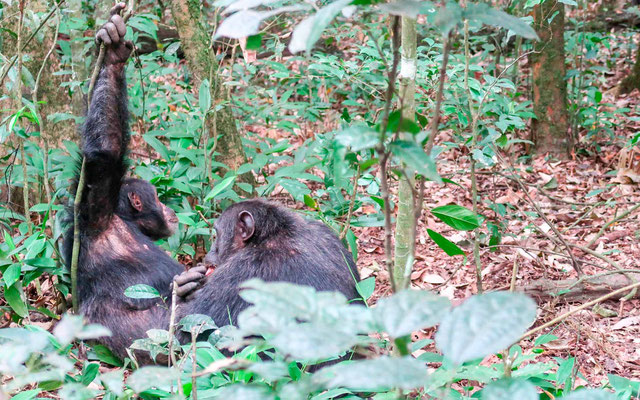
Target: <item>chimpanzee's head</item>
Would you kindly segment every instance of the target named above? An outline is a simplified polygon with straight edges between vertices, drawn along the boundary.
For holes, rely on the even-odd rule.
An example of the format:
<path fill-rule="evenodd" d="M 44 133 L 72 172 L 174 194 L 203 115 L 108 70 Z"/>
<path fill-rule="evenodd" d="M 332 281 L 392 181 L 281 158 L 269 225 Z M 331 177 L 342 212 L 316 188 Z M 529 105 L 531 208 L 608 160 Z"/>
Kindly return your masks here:
<path fill-rule="evenodd" d="M 206 265 L 218 265 L 223 261 L 248 246 L 259 246 L 284 245 L 272 242 L 280 239 L 282 233 L 292 232 L 292 226 L 295 222 L 290 213 L 276 204 L 262 199 L 253 199 L 234 204 L 224 210 L 214 224 L 216 232 L 216 239 L 204 261 Z"/>
<path fill-rule="evenodd" d="M 130 178 L 124 181 L 120 191 L 118 207 L 116 213 L 125 220 L 134 222 L 143 234 L 154 240 L 169 237 L 175 232 L 178 222 L 175 212 L 163 204 L 159 201 L 155 187 L 147 181 Z"/>

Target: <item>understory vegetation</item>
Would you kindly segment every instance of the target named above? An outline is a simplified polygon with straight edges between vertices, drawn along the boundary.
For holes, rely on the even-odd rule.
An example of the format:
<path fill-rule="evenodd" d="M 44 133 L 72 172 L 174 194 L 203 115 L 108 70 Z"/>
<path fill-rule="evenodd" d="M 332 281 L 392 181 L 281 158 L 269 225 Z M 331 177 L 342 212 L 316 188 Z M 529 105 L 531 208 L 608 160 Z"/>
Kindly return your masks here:
<path fill-rule="evenodd" d="M 106 20 L 111 3 L 94 0 L 3 0 L 0 4 L 0 75 L 2 116 L 0 142 L 0 399 L 315 399 L 611 399 L 640 399 L 640 88 L 631 82 L 640 82 L 640 10 L 630 2 L 572 0 L 414 1 L 335 0 L 327 1 L 219 0 L 213 3 L 184 0 L 130 2 L 127 37 L 136 49 L 126 65 L 131 129 L 130 159 L 132 175 L 153 183 L 162 202 L 177 213 L 178 231 L 158 244 L 185 267 L 196 266 L 211 247 L 214 221 L 227 206 L 248 197 L 267 197 L 328 225 L 351 251 L 363 279 L 356 286 L 366 305 L 351 305 L 343 295 L 280 282 L 246 281 L 240 296 L 252 305 L 240 315 L 237 326 L 218 326 L 204 314 L 177 319 L 168 299 L 161 299 L 172 315 L 169 330 L 152 330 L 132 343 L 129 357 L 122 361 L 94 340 L 110 333 L 106 328 L 89 323 L 71 309 L 75 282 L 62 257 L 62 234 L 73 221 L 72 185 L 82 158 L 79 135 L 97 55 L 94 33 Z M 159 298 L 157 288 L 133 284 L 123 295 L 136 299 Z M 162 364 L 140 365 L 133 350 L 148 352 Z M 175 12 L 189 9 L 191 24 L 182 25 Z M 181 345 L 175 336 L 181 331 L 193 339 Z"/>

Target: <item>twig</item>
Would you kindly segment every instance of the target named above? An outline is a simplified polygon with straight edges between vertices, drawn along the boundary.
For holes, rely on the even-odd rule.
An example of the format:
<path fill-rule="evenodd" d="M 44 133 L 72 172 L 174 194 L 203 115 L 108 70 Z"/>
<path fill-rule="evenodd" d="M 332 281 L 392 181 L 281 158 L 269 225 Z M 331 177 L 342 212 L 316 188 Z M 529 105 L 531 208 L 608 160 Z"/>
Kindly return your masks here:
<path fill-rule="evenodd" d="M 17 46 L 20 52 L 24 51 L 31 41 L 37 34 L 40 30 L 46 23 L 48 20 L 62 3 L 65 1 L 63 0 L 55 7 L 54 7 L 41 22 L 39 26 L 36 28 L 25 42 L 21 47 L 19 43 Z M 9 71 L 13 66 L 18 58 L 19 57 L 14 57 L 7 67 L 3 72 L 2 76 L 0 78 L 0 87 L 2 86 L 5 79 Z"/>
<path fill-rule="evenodd" d="M 351 220 L 357 195 L 358 181 L 360 177 L 361 171 L 360 165 L 358 165 L 354 181 L 354 185 L 353 190 L 351 196 L 349 207 L 345 225 L 340 235 L 340 240 L 343 240 L 346 236 L 346 235 L 350 228 Z"/>
<path fill-rule="evenodd" d="M 433 117 L 430 124 L 431 133 L 428 139 L 425 149 L 426 154 L 430 155 L 438 132 L 441 106 L 443 100 L 444 84 L 446 77 L 446 68 L 447 68 L 450 51 L 452 34 L 450 33 L 448 37 L 446 38 L 443 51 L 443 58 L 439 78 L 438 90 L 436 96 L 436 102 Z"/>
<path fill-rule="evenodd" d="M 169 342 L 168 346 L 169 356 L 167 361 L 169 369 L 172 365 L 175 366 L 177 365 L 176 358 L 173 346 L 174 345 L 175 327 L 175 321 L 177 305 L 177 290 L 178 284 L 174 279 L 172 286 L 171 308 L 169 326 Z M 180 398 L 184 398 L 184 394 L 181 379 L 181 375 L 178 375 L 177 381 L 178 391 Z"/>
<path fill-rule="evenodd" d="M 640 208 L 640 203 L 639 203 L 624 212 L 614 218 L 608 222 L 604 225 L 602 227 L 592 240 L 586 245 L 587 248 L 591 248 L 602 235 L 603 235 L 607 228 L 629 215 L 639 208 Z"/>
<path fill-rule="evenodd" d="M 54 50 L 57 43 L 57 39 L 61 20 L 60 15 L 58 15 L 55 31 L 52 40 L 52 44 L 44 58 L 36 78 L 33 93 L 33 101 L 36 117 L 40 124 L 40 135 L 43 141 L 44 147 L 43 151 L 44 177 L 43 176 L 45 190 L 48 206 L 48 225 L 52 228 L 52 220 L 51 216 L 52 212 L 52 203 L 51 190 L 49 184 L 48 163 L 49 157 L 49 142 L 46 133 L 46 124 L 45 119 L 41 118 L 39 112 L 38 93 L 41 76 L 48 60 Z M 56 7 L 55 9 L 58 9 L 58 5 L 54 3 Z"/>
<path fill-rule="evenodd" d="M 197 334 L 195 329 L 192 329 L 191 332 L 192 346 L 193 350 L 192 355 L 192 372 L 191 381 L 192 385 L 191 394 L 191 400 L 197 400 L 197 378 L 196 374 L 197 368 Z"/>
<path fill-rule="evenodd" d="M 471 180 L 472 202 L 473 213 L 478 216 L 478 194 L 476 170 L 476 162 L 473 153 L 477 143 L 476 126 L 482 105 L 480 104 L 478 111 L 474 111 L 473 104 L 473 100 L 469 85 L 470 56 L 469 31 L 469 25 L 468 20 L 464 20 L 464 27 L 465 64 L 464 75 L 464 84 L 468 99 L 469 112 L 472 117 L 470 153 L 470 170 Z M 473 238 L 473 249 L 474 261 L 476 269 L 476 283 L 477 293 L 480 294 L 483 292 L 482 279 L 482 269 L 479 248 L 478 228 L 475 228 Z"/>
<path fill-rule="evenodd" d="M 590 307 L 594 305 L 604 301 L 617 295 L 640 287 L 640 282 L 637 282 L 619 289 L 612 292 L 608 294 L 583 304 L 561 315 L 542 325 L 530 330 L 521 336 L 514 344 L 515 344 L 538 332 L 547 328 L 555 324 L 580 311 Z"/>

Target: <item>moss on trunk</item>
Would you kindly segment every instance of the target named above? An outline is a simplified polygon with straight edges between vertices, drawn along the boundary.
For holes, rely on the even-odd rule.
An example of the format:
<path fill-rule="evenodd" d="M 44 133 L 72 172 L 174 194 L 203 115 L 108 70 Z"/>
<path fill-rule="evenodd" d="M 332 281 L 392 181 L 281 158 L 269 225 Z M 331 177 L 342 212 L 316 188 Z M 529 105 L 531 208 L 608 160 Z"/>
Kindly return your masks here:
<path fill-rule="evenodd" d="M 541 41 L 535 43 L 536 52 L 532 56 L 534 112 L 537 118 L 533 121 L 532 130 L 537 152 L 542 153 L 549 153 L 560 158 L 566 158 L 572 148 L 572 141 L 569 132 L 567 98 L 567 88 L 565 78 L 566 73 L 564 45 L 564 4 L 554 0 L 548 0 L 543 3 L 534 7 L 534 24 Z"/>

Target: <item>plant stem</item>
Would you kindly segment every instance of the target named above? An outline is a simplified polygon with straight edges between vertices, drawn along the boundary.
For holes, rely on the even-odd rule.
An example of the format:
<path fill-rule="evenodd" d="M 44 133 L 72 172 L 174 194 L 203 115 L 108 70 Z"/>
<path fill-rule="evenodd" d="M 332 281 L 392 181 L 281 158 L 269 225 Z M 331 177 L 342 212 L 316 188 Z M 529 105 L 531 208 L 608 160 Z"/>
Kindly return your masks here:
<path fill-rule="evenodd" d="M 465 58 L 464 83 L 468 98 L 469 108 L 469 113 L 471 117 L 471 143 L 469 147 L 470 169 L 472 197 L 472 209 L 474 214 L 478 216 L 478 203 L 477 198 L 478 194 L 476 170 L 476 164 L 473 152 L 475 150 L 477 143 L 476 124 L 477 116 L 481 112 L 481 108 L 474 112 L 473 101 L 469 85 L 470 55 L 469 33 L 468 20 L 464 20 L 464 36 Z M 478 295 L 483 293 L 482 278 L 482 268 L 479 249 L 478 227 L 473 230 L 473 252 L 476 269 L 476 286 Z"/>

